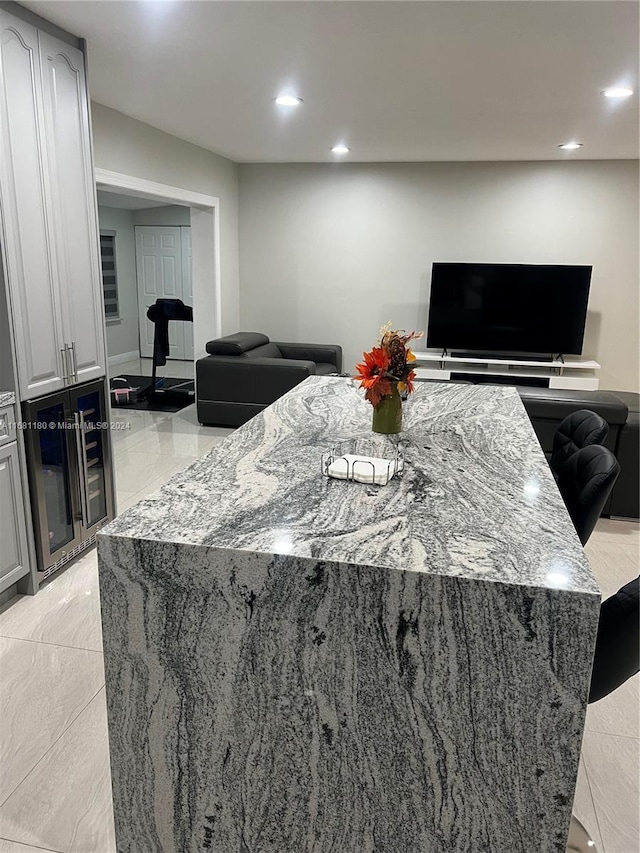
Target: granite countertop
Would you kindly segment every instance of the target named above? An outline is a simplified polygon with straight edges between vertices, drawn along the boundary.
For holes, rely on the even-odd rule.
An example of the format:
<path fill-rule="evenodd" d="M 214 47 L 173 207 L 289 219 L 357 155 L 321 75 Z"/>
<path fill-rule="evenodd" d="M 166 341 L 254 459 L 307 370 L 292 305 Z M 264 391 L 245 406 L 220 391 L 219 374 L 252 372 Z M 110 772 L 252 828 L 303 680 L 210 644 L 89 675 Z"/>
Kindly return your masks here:
<path fill-rule="evenodd" d="M 406 462 L 404 474 L 383 487 L 328 479 L 321 475 L 320 455 L 338 441 L 355 437 L 371 438 L 371 408 L 351 378 L 310 377 L 172 479 L 159 492 L 127 510 L 98 534 L 265 553 L 280 553 L 305 558 L 556 589 L 599 595 L 598 587 L 517 391 L 513 388 L 421 382 L 405 404 L 403 442 Z M 392 446 L 396 438 L 374 438 Z"/>
<path fill-rule="evenodd" d="M 0 407 L 3 407 L 15 404 L 15 393 L 12 391 L 0 391 Z"/>

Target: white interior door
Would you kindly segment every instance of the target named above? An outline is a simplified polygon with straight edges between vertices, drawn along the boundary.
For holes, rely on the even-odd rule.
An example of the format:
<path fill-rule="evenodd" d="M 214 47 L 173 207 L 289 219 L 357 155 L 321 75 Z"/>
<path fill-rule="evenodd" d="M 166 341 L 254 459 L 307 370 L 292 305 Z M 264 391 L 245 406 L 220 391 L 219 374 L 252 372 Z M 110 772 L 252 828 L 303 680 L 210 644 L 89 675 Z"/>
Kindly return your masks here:
<path fill-rule="evenodd" d="M 142 357 L 153 357 L 154 324 L 147 319 L 147 309 L 159 298 L 176 298 L 184 301 L 181 227 L 136 226 L 136 257 L 140 342 L 140 352 Z M 185 359 L 185 324 L 181 322 L 169 323 L 169 359 Z"/>
<path fill-rule="evenodd" d="M 192 264 L 192 245 L 191 228 L 183 226 L 181 230 L 183 284 L 184 304 L 193 307 Z M 184 323 L 184 345 L 185 359 L 190 360 L 194 360 L 194 335 L 192 323 Z"/>

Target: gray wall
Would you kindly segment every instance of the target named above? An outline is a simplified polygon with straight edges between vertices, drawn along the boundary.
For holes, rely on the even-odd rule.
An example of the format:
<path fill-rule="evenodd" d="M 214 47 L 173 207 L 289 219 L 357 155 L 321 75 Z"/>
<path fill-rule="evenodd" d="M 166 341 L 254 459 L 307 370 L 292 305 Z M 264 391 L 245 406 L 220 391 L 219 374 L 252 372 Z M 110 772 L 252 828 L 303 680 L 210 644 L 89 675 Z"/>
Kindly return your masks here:
<path fill-rule="evenodd" d="M 146 208 L 134 211 L 134 225 L 163 226 L 190 226 L 190 208 L 178 205 L 167 205 L 155 208 Z"/>
<path fill-rule="evenodd" d="M 238 178 L 237 165 L 229 160 L 99 104 L 91 103 L 93 132 L 94 158 L 97 167 L 218 197 L 220 201 L 220 246 L 222 325 L 224 333 L 237 332 L 239 321 L 238 264 Z"/>
<path fill-rule="evenodd" d="M 345 351 L 345 370 L 351 370 L 363 351 L 374 343 L 380 326 L 388 320 L 405 329 L 426 329 L 431 264 L 435 261 L 459 261 L 594 264 L 584 355 L 602 362 L 601 388 L 638 391 L 638 161 L 583 161 L 579 162 L 499 163 L 240 165 L 240 327 L 246 330 L 261 330 L 276 339 L 342 343 Z"/>
<path fill-rule="evenodd" d="M 116 321 L 109 321 L 106 326 L 107 351 L 110 358 L 117 355 L 134 352 L 139 354 L 139 335 L 134 220 L 134 211 L 98 206 L 99 228 L 116 232 L 116 269 L 118 282 L 120 319 Z"/>

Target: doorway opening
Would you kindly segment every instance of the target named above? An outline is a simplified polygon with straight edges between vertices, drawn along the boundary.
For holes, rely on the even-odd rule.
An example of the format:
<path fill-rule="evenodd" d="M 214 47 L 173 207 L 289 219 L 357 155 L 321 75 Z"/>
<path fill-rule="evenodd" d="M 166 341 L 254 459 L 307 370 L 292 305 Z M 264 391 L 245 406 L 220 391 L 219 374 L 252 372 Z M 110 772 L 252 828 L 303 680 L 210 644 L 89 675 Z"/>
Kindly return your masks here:
<path fill-rule="evenodd" d="M 116 373 L 150 375 L 153 353 L 155 326 L 147 317 L 148 309 L 160 298 L 178 299 L 192 308 L 190 211 L 188 207 L 161 203 L 156 199 L 147 199 L 99 190 L 97 194 L 109 375 Z M 169 329 L 169 348 L 166 365 L 160 369 L 161 375 L 174 378 L 192 376 L 191 364 L 194 358 L 192 323 L 171 323 Z"/>
<path fill-rule="evenodd" d="M 154 326 L 146 316 L 148 308 L 158 298 L 179 299 L 193 309 L 193 323 L 169 323 L 169 347 L 166 364 L 158 369 L 158 377 L 195 380 L 195 360 L 204 355 L 206 341 L 221 335 L 221 314 L 219 236 L 219 200 L 214 197 L 106 170 L 95 169 L 101 242 L 107 344 L 110 377 L 126 373 L 150 377 L 153 352 Z"/>

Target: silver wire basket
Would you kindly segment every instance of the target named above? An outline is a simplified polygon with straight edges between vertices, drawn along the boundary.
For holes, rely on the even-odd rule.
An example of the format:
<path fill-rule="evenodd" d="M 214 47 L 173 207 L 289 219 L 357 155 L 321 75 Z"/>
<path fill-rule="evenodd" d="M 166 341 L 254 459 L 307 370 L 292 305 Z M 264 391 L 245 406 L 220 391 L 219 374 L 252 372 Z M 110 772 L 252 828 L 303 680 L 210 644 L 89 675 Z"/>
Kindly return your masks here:
<path fill-rule="evenodd" d="M 387 485 L 393 477 L 401 475 L 404 468 L 404 450 L 400 443 L 392 443 L 389 439 L 382 438 L 361 438 L 346 440 L 338 443 L 329 450 L 324 452 L 321 457 L 321 472 L 324 477 L 376 485 Z"/>

